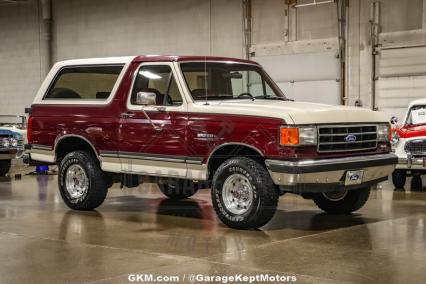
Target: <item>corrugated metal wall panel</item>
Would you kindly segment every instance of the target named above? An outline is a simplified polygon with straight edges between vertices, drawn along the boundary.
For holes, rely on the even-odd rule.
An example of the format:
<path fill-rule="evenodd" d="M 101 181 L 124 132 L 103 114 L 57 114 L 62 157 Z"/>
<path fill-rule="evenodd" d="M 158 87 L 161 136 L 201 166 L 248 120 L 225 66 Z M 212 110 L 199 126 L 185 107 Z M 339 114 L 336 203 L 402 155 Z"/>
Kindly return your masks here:
<path fill-rule="evenodd" d="M 332 104 L 340 104 L 339 79 L 339 61 L 336 57 L 336 52 L 331 52 L 307 53 L 299 54 L 264 56 L 259 56 L 252 59 L 259 62 L 277 83 L 287 96 L 298 101 L 305 101 Z"/>
<path fill-rule="evenodd" d="M 384 49 L 380 51 L 379 64 L 378 69 L 380 77 L 391 77 L 406 76 L 411 75 L 426 74 L 426 46 L 421 46 L 419 47 L 412 47 L 389 49 Z"/>
<path fill-rule="evenodd" d="M 410 102 L 417 99 L 426 98 L 426 76 L 404 76 L 400 77 L 380 78 L 377 83 L 378 105 L 379 110 L 384 111 L 390 116 L 395 115 L 401 119 L 403 116 Z"/>
<path fill-rule="evenodd" d="M 339 88 L 339 83 L 335 80 L 322 80 L 320 81 L 308 81 L 289 83 L 282 83 L 278 82 L 278 85 L 288 98 L 295 99 L 293 100 L 300 101 L 322 103 L 334 105 L 340 105 Z"/>
<path fill-rule="evenodd" d="M 380 50 L 378 61 L 378 65 L 377 72 L 379 77 L 376 83 L 377 107 L 382 111 L 386 112 L 390 116 L 394 115 L 402 119 L 410 102 L 420 98 L 426 98 L 426 46 L 419 46 L 415 47 L 405 47 Z"/>

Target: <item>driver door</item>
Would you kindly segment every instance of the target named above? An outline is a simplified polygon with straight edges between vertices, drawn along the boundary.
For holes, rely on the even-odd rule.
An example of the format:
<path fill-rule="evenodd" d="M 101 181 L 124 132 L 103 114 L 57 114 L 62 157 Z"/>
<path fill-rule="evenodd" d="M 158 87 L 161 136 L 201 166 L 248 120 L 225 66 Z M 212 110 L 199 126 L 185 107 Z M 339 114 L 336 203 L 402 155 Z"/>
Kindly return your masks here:
<path fill-rule="evenodd" d="M 122 164 L 122 168 L 125 172 L 146 175 L 176 177 L 185 178 L 187 174 L 186 160 L 187 152 L 186 131 L 188 119 L 186 102 L 182 94 L 182 89 L 176 79 L 176 73 L 172 63 L 155 63 L 142 63 L 136 71 L 132 88 L 127 100 L 126 111 L 121 116 L 119 133 L 120 137 L 119 154 Z M 138 105 L 136 98 L 138 92 L 150 93 L 155 95 L 155 105 Z"/>

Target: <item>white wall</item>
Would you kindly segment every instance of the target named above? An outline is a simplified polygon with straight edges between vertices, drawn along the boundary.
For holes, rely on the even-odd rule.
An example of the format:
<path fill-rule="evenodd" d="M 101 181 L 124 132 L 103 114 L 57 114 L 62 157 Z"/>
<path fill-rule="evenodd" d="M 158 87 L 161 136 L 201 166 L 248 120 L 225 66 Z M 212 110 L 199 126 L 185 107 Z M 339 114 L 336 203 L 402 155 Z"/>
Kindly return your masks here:
<path fill-rule="evenodd" d="M 305 101 L 332 104 L 336 105 L 340 104 L 339 81 L 339 63 L 335 52 L 324 52 L 318 53 L 307 53 L 291 54 L 263 56 L 255 57 L 254 60 L 262 64 L 271 77 L 273 77 L 277 84 L 283 91 L 287 97 L 299 101 Z"/>
<path fill-rule="evenodd" d="M 53 60 L 88 57 L 140 54 L 207 54 L 237 57 L 244 57 L 242 0 L 97 0 L 53 0 Z M 339 93 L 338 83 L 333 78 L 338 77 L 337 60 L 329 55 L 338 54 L 337 35 L 337 14 L 336 3 L 295 9 L 288 6 L 284 0 L 252 0 L 252 52 L 255 59 L 264 62 L 286 91 L 296 98 L 315 100 L 320 97 L 311 92 L 317 89 L 322 98 L 317 101 L 333 102 Z M 0 113 L 22 113 L 24 107 L 29 105 L 44 75 L 41 70 L 37 0 L 29 0 L 19 4 L 0 5 Z M 349 0 L 347 76 L 347 104 L 352 105 L 359 99 L 368 108 L 372 108 L 372 50 L 370 34 L 370 11 L 372 0 Z M 382 31 L 380 43 L 384 45 L 426 44 L 426 0 L 381 0 L 380 26 Z M 312 66 L 325 68 L 323 72 L 312 73 Z M 299 4 L 313 1 L 309 0 L 298 0 Z M 267 63 L 275 58 L 279 58 L 279 62 Z"/>
<path fill-rule="evenodd" d="M 0 6 L 0 114 L 24 114 L 24 108 L 30 106 L 41 79 L 40 68 L 38 21 L 38 11 L 34 1 L 27 4 Z"/>
<path fill-rule="evenodd" d="M 75 58 L 149 54 L 176 54 L 181 55 L 210 54 L 235 57 L 243 57 L 243 35 L 242 2 L 238 0 L 213 0 L 210 7 L 210 0 L 184 0 L 180 1 L 168 0 L 155 1 L 149 0 L 90 0 L 53 0 L 53 61 Z M 45 75 L 41 71 L 39 27 L 39 10 L 36 0 L 30 0 L 23 4 L 0 4 L 0 114 L 24 114 L 24 108 L 30 106 L 34 96 Z"/>
<path fill-rule="evenodd" d="M 337 5 L 333 3 L 295 8 L 288 5 L 284 1 L 276 0 L 253 0 L 253 44 L 251 49 L 254 61 L 260 62 L 288 97 L 300 101 L 307 101 L 334 104 L 340 104 L 339 73 L 339 66 L 337 38 Z M 305 0 L 299 4 L 310 2 Z"/>
<path fill-rule="evenodd" d="M 143 54 L 175 54 L 182 55 L 209 54 L 239 57 L 243 57 L 242 12 L 242 1 L 228 0 L 215 0 L 211 2 L 207 0 L 184 0 L 180 1 L 168 0 L 157 1 L 147 0 L 136 1 L 96 0 L 89 1 L 81 0 L 59 0 L 54 2 L 53 11 L 54 17 L 55 59 L 60 60 L 79 57 L 92 57 Z"/>

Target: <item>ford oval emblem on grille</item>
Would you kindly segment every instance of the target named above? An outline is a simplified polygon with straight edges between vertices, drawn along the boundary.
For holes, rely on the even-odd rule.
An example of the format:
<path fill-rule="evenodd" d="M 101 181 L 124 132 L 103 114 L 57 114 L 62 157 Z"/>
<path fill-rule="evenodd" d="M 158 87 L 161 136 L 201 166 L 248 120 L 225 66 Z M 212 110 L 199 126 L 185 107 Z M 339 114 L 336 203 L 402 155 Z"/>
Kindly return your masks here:
<path fill-rule="evenodd" d="M 355 135 L 349 134 L 351 135 L 348 135 L 344 138 L 346 142 L 354 142 L 358 139 L 357 138 Z"/>
<path fill-rule="evenodd" d="M 361 177 L 357 174 L 352 174 L 354 175 L 350 175 L 349 179 L 352 181 L 356 181 Z"/>

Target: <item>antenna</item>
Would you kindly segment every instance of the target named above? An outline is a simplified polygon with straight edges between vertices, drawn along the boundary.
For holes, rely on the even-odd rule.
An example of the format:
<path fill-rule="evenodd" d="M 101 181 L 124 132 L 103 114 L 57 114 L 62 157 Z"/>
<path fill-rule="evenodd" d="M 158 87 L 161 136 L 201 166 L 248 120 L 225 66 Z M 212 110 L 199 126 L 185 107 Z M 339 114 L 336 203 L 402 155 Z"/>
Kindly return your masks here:
<path fill-rule="evenodd" d="M 207 81 L 208 83 L 207 78 L 207 74 L 208 76 L 207 69 L 207 57 L 205 56 L 204 68 L 205 74 L 204 78 L 205 80 L 204 85 L 205 83 L 205 104 L 203 105 L 209 105 L 208 100 L 208 92 L 207 87 L 208 89 Z"/>

